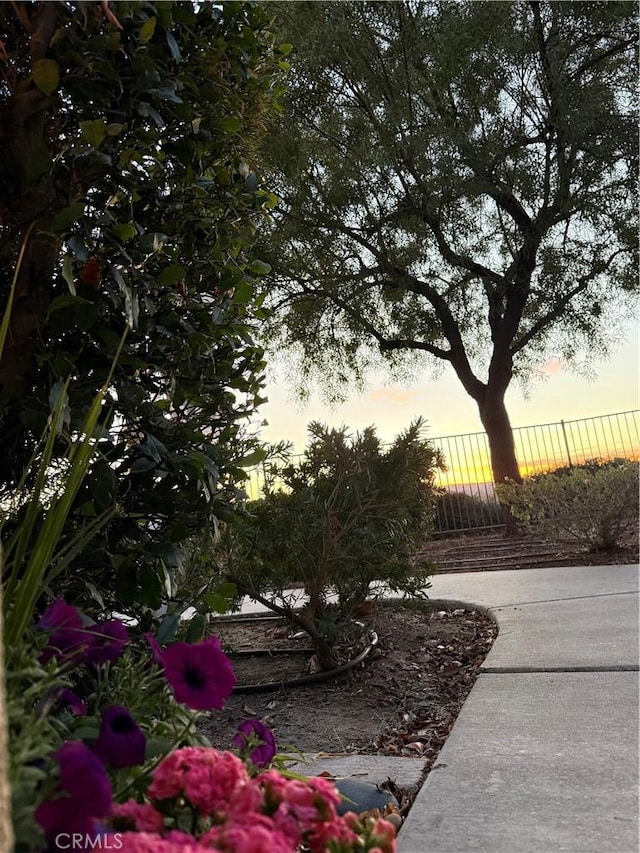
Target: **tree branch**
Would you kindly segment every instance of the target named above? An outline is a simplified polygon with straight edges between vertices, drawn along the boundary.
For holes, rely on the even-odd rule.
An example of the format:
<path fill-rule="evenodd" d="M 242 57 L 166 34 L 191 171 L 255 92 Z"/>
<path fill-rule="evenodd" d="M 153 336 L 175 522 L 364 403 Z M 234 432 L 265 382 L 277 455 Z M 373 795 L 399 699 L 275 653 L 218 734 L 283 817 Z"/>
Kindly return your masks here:
<path fill-rule="evenodd" d="M 574 80 L 586 71 L 594 67 L 604 60 L 616 55 L 616 54 L 625 52 L 630 47 L 634 47 L 637 41 L 637 37 L 635 36 L 624 41 L 617 43 L 607 50 L 599 53 L 583 63 L 569 75 L 569 79 Z"/>
<path fill-rule="evenodd" d="M 454 266 L 467 270 L 483 280 L 488 280 L 500 287 L 506 287 L 507 283 L 506 278 L 466 255 L 460 254 L 454 251 L 447 241 L 437 216 L 421 211 L 421 216 L 433 233 L 442 257 Z"/>
<path fill-rule="evenodd" d="M 526 347 L 539 333 L 562 317 L 567 307 L 575 296 L 584 291 L 593 279 L 607 270 L 617 255 L 624 251 L 620 249 L 611 255 L 605 263 L 595 264 L 587 274 L 579 278 L 578 284 L 557 301 L 554 309 L 541 318 L 511 346 L 510 351 L 512 356 Z"/>

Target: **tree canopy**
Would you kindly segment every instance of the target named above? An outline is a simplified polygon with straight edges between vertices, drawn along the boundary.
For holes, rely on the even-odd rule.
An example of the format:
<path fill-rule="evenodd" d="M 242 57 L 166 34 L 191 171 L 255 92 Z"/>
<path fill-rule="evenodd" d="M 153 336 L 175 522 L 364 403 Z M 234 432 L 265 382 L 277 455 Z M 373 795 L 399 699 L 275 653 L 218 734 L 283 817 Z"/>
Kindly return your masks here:
<path fill-rule="evenodd" d="M 424 354 L 451 365 L 468 394 L 475 400 L 490 442 L 494 479 L 520 478 L 504 396 L 514 374 L 522 376 L 552 353 L 568 360 L 584 341 L 593 352 L 607 347 L 611 319 L 636 289 L 637 247 L 634 185 L 637 171 L 636 62 L 637 21 L 634 3 L 544 2 L 400 2 L 278 3 L 281 34 L 295 45 L 285 115 L 268 145 L 283 203 L 264 248 L 273 271 L 266 283 L 270 303 L 276 310 L 271 339 L 301 352 L 305 374 L 342 384 L 362 375 L 379 354 L 395 365 L 406 355 Z"/>
<path fill-rule="evenodd" d="M 109 510 L 111 519 L 68 576 L 72 598 L 96 592 L 124 611 L 135 602 L 156 608 L 179 559 L 181 545 L 193 532 L 214 527 L 237 503 L 244 467 L 260 454 L 242 423 L 260 401 L 265 360 L 252 331 L 263 315 L 255 291 L 256 279 L 266 269 L 253 250 L 256 228 L 276 199 L 262 187 L 257 174 L 257 149 L 278 106 L 286 48 L 277 47 L 268 15 L 253 3 L 131 2 L 115 3 L 15 2 L 0 8 L 0 304 L 5 311 L 13 285 L 13 302 L 7 343 L 0 362 L 0 496 L 6 496 L 35 452 L 67 379 L 71 380 L 59 423 L 58 452 L 76 440 L 93 397 L 105 380 L 127 323 L 130 329 L 103 407 L 95 461 L 73 512 L 72 528 Z"/>

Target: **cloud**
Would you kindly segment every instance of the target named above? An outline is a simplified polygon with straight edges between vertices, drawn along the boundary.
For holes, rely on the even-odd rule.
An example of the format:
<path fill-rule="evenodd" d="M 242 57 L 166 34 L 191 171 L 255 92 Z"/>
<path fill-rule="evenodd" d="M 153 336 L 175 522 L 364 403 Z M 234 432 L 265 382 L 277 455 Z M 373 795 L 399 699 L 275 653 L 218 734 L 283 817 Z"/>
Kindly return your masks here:
<path fill-rule="evenodd" d="M 370 401 L 400 404 L 405 404 L 416 398 L 419 394 L 419 391 L 415 389 L 411 390 L 402 388 L 395 386 L 390 387 L 378 388 L 371 391 L 366 395 L 366 399 Z"/>
<path fill-rule="evenodd" d="M 566 362 L 560 359 L 552 359 L 540 365 L 540 371 L 547 376 L 551 376 L 555 374 L 560 372 L 566 368 Z"/>

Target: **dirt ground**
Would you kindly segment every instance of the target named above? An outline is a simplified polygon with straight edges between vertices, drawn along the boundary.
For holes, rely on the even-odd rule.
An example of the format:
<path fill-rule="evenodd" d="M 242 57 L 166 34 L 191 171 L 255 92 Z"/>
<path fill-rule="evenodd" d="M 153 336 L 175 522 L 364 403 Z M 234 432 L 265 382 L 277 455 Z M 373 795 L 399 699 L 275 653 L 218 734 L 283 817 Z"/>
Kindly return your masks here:
<path fill-rule="evenodd" d="M 373 603 L 370 613 L 359 619 L 377 634 L 378 642 L 361 664 L 337 677 L 303 686 L 263 690 L 258 685 L 309 676 L 316 667 L 307 639 L 276 619 L 241 624 L 220 622 L 215 626 L 232 658 L 239 684 L 253 687 L 249 693 L 233 693 L 221 712 L 212 712 L 202 726 L 216 747 L 227 748 L 237 725 L 248 717 L 260 717 L 273 728 L 281 752 L 291 745 L 304 752 L 355 752 L 422 756 L 433 762 L 474 682 L 479 669 L 498 632 L 494 622 L 484 614 L 427 601 L 404 606 L 387 603 Z M 430 543 L 423 555 L 439 565 L 439 571 L 484 570 L 499 563 L 501 568 L 523 569 L 540 565 L 543 550 L 562 564 L 624 564 L 638 560 L 637 543 L 625 543 L 625 547 L 607 554 L 587 555 L 552 542 L 532 547 L 526 538 L 517 545 L 496 533 L 479 537 L 459 536 Z M 355 658 L 366 644 L 360 627 L 351 632 L 339 650 L 343 661 Z"/>
<path fill-rule="evenodd" d="M 238 723 L 249 717 L 260 717 L 273 728 L 280 751 L 286 751 L 289 744 L 305 752 L 356 752 L 435 757 L 476 678 L 477 672 L 495 637 L 496 625 L 485 613 L 428 602 L 405 606 L 377 602 L 363 619 L 379 640 L 362 664 L 335 678 L 306 686 L 231 695 L 223 711 L 211 713 L 203 728 L 216 747 L 227 748 Z M 311 653 L 236 656 L 231 649 L 294 646 L 290 631 L 270 620 L 237 626 L 222 623 L 218 632 L 233 660 L 240 684 L 255 683 L 310 674 Z M 362 648 L 351 643 L 355 656 Z"/>
<path fill-rule="evenodd" d="M 203 723 L 203 730 L 217 748 L 228 748 L 237 725 L 246 718 L 259 717 L 273 728 L 280 753 L 295 749 L 308 753 L 346 753 L 408 755 L 425 759 L 425 776 L 434 763 L 497 635 L 497 626 L 485 613 L 435 601 L 402 604 L 373 603 L 370 612 L 359 618 L 378 639 L 362 663 L 334 678 L 302 686 L 265 690 L 261 684 L 309 676 L 317 668 L 307 639 L 276 620 L 239 624 L 219 623 L 215 626 L 232 658 L 240 684 L 247 685 L 251 692 L 233 694 L 221 712 L 212 712 Z M 429 545 L 422 556 L 439 565 L 439 572 L 480 571 L 500 568 L 525 570 L 557 561 L 556 565 L 623 564 L 638 561 L 637 541 L 606 555 L 587 555 L 555 543 L 506 543 L 500 534 L 481 537 L 455 537 Z M 363 638 L 363 628 L 356 628 L 347 637 L 341 648 L 342 661 L 356 657 L 372 637 Z M 410 807 L 416 792 L 396 791 L 403 815 Z"/>

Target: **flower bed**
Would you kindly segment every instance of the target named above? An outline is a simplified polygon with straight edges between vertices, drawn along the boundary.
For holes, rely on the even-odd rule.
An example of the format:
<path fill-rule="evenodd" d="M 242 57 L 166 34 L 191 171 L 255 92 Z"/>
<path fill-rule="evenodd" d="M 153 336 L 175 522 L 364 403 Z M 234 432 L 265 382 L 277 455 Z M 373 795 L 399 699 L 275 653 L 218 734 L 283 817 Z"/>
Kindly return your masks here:
<path fill-rule="evenodd" d="M 57 598 L 45 609 L 29 637 L 46 690 L 29 718 L 33 698 L 26 698 L 26 715 L 17 713 L 14 693 L 10 720 L 13 747 L 20 745 L 37 730 L 48 735 L 50 754 L 34 751 L 31 761 L 23 761 L 28 752 L 15 748 L 12 753 L 13 789 L 22 796 L 16 822 L 17 851 L 61 851 L 72 841 L 76 850 L 108 846 L 132 853 L 217 850 L 221 853 L 257 853 L 379 851 L 395 851 L 394 826 L 380 817 L 338 816 L 339 791 L 324 778 L 304 778 L 287 772 L 285 757 L 278 756 L 272 731 L 259 720 L 243 720 L 233 739 L 234 752 L 214 749 L 196 727 L 201 712 L 221 709 L 236 683 L 236 675 L 218 637 L 213 636 L 191 643 L 177 639 L 162 645 L 154 634 L 142 637 L 115 618 L 91 624 L 76 608 Z"/>

